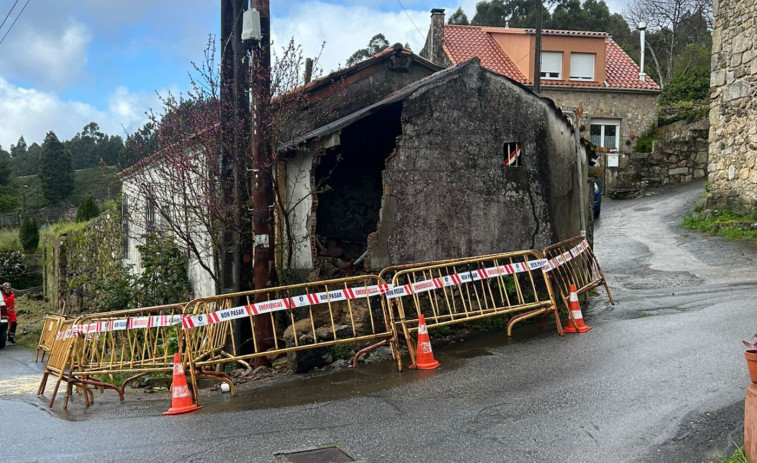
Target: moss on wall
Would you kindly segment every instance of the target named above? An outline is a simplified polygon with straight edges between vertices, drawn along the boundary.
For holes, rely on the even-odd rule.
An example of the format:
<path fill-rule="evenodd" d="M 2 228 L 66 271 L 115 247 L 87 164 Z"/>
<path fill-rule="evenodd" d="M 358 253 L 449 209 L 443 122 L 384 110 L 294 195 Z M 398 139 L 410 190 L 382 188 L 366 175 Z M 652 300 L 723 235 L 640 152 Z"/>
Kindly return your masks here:
<path fill-rule="evenodd" d="M 116 205 L 104 211 L 100 216 L 85 223 L 73 224 L 68 223 L 57 224 L 46 231 L 43 237 L 43 283 L 45 296 L 52 301 L 65 297 L 69 313 L 87 312 L 88 303 L 88 293 L 94 281 L 112 267 L 120 266 L 123 258 L 120 208 Z"/>

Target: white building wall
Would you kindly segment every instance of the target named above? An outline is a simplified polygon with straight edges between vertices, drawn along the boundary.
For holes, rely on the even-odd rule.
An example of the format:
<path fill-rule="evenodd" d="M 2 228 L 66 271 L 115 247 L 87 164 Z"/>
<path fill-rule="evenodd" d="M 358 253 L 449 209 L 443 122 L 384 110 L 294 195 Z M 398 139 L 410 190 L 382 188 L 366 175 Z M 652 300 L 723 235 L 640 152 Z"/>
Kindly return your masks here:
<path fill-rule="evenodd" d="M 312 215 L 313 197 L 314 193 L 311 181 L 311 171 L 313 167 L 313 154 L 300 152 L 286 162 L 286 200 L 289 213 L 289 224 L 293 241 L 292 251 L 293 252 L 291 269 L 313 269 L 312 247 L 310 233 L 314 219 Z M 289 247 L 285 242 L 284 246 L 285 263 L 287 260 Z"/>
<path fill-rule="evenodd" d="M 138 182 L 146 176 L 155 175 L 155 170 L 148 167 L 137 179 L 133 174 L 122 178 L 122 203 L 125 197 L 124 220 L 128 220 L 128 233 L 125 251 L 124 264 L 131 269 L 132 274 L 139 275 L 145 270 L 141 264 L 141 256 L 137 247 L 143 243 L 142 239 L 146 231 L 146 197 L 140 190 Z M 193 254 L 189 253 L 188 275 L 194 298 L 212 296 L 216 294 L 214 281 L 210 273 L 202 267 L 199 260 Z M 204 228 L 195 223 L 192 232 L 193 239 L 198 245 L 203 261 L 214 267 L 212 244 Z M 158 208 L 166 205 L 156 205 L 155 216 L 155 224 L 160 224 L 161 218 Z M 173 235 L 170 231 L 164 229 L 164 234 Z M 180 249 L 184 248 L 181 243 L 177 243 Z M 191 222 L 186 226 L 192 226 Z M 178 206 L 172 205 L 173 209 Z"/>

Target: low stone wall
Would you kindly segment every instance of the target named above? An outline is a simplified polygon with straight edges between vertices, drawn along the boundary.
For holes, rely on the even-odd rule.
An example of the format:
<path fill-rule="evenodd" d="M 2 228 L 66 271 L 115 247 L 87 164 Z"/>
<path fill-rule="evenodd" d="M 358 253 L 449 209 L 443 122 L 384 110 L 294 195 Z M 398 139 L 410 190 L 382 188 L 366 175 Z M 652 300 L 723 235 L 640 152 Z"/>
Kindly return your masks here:
<path fill-rule="evenodd" d="M 107 210 L 101 216 L 90 221 L 85 227 L 54 235 L 50 234 L 45 235 L 43 243 L 43 257 L 44 261 L 43 278 L 44 296 L 55 302 L 62 296 L 66 301 L 68 313 L 81 313 L 87 304 L 88 288 L 112 268 L 122 263 L 121 219 L 119 214 Z"/>
<path fill-rule="evenodd" d="M 706 177 L 709 145 L 708 141 L 709 121 L 704 120 L 689 124 L 678 122 L 661 128 L 658 132 L 661 138 L 653 143 L 653 151 L 649 153 L 630 153 L 619 168 L 615 169 L 613 182 L 608 192 L 611 197 L 624 197 L 639 194 L 647 187 L 657 187 L 671 184 L 684 183 Z"/>

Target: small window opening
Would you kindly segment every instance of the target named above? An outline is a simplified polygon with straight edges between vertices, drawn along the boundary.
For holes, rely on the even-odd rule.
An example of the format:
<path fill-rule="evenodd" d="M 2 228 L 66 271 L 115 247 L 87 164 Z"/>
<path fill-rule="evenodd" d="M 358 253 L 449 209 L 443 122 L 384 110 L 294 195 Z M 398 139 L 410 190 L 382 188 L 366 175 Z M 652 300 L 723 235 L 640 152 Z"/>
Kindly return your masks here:
<path fill-rule="evenodd" d="M 510 142 L 504 144 L 503 148 L 504 158 L 504 167 L 521 167 L 521 160 L 522 144 L 518 142 Z"/>

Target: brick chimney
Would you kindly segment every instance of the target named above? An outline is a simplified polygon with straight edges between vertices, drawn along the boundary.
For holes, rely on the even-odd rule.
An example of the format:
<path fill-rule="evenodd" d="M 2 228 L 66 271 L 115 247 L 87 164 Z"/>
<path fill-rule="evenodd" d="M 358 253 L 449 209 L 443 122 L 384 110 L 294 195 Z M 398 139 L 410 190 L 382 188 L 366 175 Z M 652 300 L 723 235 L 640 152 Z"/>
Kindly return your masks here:
<path fill-rule="evenodd" d="M 444 38 L 445 16 L 445 9 L 435 8 L 431 10 L 431 23 L 424 48 L 419 55 L 438 65 L 447 67 L 451 64 L 443 50 Z"/>

